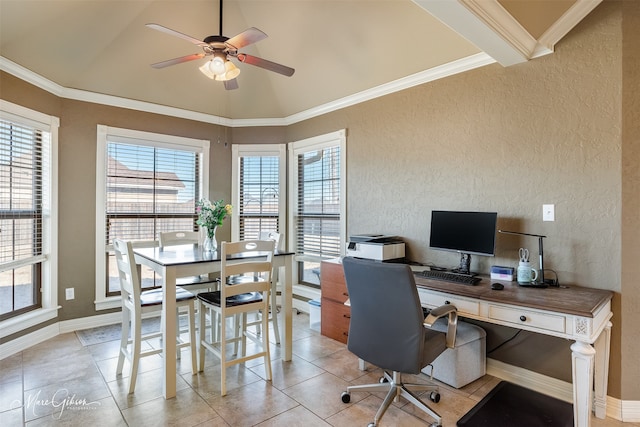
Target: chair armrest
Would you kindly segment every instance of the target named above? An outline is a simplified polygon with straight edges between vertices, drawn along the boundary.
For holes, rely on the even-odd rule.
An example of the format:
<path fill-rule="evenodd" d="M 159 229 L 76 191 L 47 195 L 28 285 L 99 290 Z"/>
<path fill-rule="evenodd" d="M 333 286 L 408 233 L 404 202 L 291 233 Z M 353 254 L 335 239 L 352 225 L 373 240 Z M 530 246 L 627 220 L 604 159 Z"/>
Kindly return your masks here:
<path fill-rule="evenodd" d="M 436 321 L 441 317 L 448 316 L 448 325 L 446 335 L 446 346 L 449 348 L 454 348 L 455 344 L 456 331 L 457 327 L 457 308 L 453 305 L 449 304 L 445 304 L 430 311 L 423 323 L 425 326 L 431 328 Z"/>

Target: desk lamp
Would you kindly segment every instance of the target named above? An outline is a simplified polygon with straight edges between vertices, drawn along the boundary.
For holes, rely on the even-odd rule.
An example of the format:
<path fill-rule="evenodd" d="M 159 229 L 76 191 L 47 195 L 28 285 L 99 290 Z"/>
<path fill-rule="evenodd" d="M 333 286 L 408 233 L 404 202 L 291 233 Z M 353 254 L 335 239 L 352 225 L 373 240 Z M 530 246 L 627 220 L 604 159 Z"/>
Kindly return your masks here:
<path fill-rule="evenodd" d="M 557 286 L 557 284 L 552 281 L 547 282 L 544 277 L 543 249 L 543 238 L 547 237 L 543 235 L 532 234 L 520 232 L 502 230 L 498 230 L 499 233 L 528 236 L 537 237 L 539 242 L 539 259 L 540 271 L 539 278 L 540 276 L 539 282 L 546 285 Z"/>

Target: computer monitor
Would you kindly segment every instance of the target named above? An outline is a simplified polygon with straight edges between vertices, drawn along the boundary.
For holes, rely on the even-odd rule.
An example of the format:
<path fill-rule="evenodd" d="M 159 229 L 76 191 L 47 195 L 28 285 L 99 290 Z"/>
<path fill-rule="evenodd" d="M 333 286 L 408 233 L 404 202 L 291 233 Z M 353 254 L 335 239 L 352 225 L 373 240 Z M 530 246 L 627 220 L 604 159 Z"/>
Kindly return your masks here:
<path fill-rule="evenodd" d="M 433 210 L 431 217 L 431 226 L 429 247 L 432 249 L 457 252 L 461 254 L 460 265 L 455 271 L 460 273 L 471 274 L 470 269 L 471 254 L 486 256 L 494 256 L 495 252 L 497 212 L 476 212 Z"/>

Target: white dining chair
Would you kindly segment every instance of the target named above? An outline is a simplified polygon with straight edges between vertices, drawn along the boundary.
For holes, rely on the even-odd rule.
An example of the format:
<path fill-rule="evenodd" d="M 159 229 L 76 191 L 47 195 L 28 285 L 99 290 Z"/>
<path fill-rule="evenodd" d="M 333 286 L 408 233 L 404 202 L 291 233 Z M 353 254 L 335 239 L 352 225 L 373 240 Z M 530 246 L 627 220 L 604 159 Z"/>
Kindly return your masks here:
<path fill-rule="evenodd" d="M 163 295 L 162 289 L 142 290 L 139 270 L 135 262 L 131 242 L 115 239 L 113 243 L 118 269 L 121 288 L 122 314 L 122 330 L 120 348 L 116 372 L 117 376 L 122 374 L 125 359 L 129 361 L 130 369 L 128 393 L 134 393 L 140 358 L 161 353 L 163 349 L 142 350 L 142 341 L 163 336 L 161 331 L 143 335 L 141 330 L 142 310 L 152 307 L 156 310 L 162 305 Z M 183 341 L 180 336 L 176 336 L 178 353 L 185 347 L 189 347 L 191 351 L 192 374 L 197 374 L 194 301 L 195 295 L 181 288 L 176 288 L 176 305 L 178 309 L 185 307 L 187 308 L 189 341 Z"/>
<path fill-rule="evenodd" d="M 176 279 L 176 285 L 196 294 L 203 291 L 208 291 L 217 289 L 218 283 L 218 278 L 216 274 L 211 274 L 207 275 L 181 277 Z M 158 236 L 159 246 L 161 248 L 186 245 L 198 245 L 200 240 L 200 233 L 196 231 L 172 231 L 168 232 L 160 232 Z"/>
<path fill-rule="evenodd" d="M 268 312 L 271 284 L 272 260 L 274 249 L 274 241 L 247 240 L 239 242 L 221 242 L 221 285 L 218 291 L 199 293 L 197 297 L 200 303 L 199 323 L 204 325 L 208 313 L 212 323 L 217 322 L 218 332 L 214 338 L 207 340 L 202 327 L 199 332 L 199 371 L 204 369 L 206 349 L 210 351 L 220 359 L 221 367 L 221 396 L 226 395 L 226 369 L 231 366 L 261 357 L 264 361 L 266 379 L 271 380 L 272 375 L 269 344 L 268 316 L 262 316 L 261 320 L 262 334 L 256 335 L 247 329 L 247 314 L 259 311 Z M 227 331 L 226 318 L 233 318 L 240 333 Z M 227 345 L 241 343 L 242 352 L 239 356 L 237 351 L 231 354 L 227 350 Z M 255 343 L 255 352 L 247 356 L 247 338 Z M 227 278 L 233 278 L 233 284 L 228 284 Z M 248 278 L 246 281 L 237 279 L 244 276 Z"/>

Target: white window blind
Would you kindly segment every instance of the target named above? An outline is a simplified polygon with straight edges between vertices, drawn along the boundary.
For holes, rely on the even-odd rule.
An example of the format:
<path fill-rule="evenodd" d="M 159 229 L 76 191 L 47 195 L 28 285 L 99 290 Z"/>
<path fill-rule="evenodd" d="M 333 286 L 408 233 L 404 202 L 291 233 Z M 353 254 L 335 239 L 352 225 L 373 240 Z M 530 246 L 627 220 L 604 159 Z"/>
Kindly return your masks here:
<path fill-rule="evenodd" d="M 318 259 L 340 256 L 340 245 L 341 217 L 340 213 L 341 199 L 341 193 L 340 146 L 336 146 L 303 153 L 297 155 L 298 188 L 297 211 L 297 254 L 306 257 Z"/>
<path fill-rule="evenodd" d="M 239 205 L 236 213 L 239 217 L 239 234 L 241 240 L 258 238 L 261 231 L 280 231 L 279 221 L 280 215 L 279 209 L 281 192 L 279 179 L 280 175 L 280 159 L 276 156 L 244 156 L 240 158 L 239 197 Z"/>
<path fill-rule="evenodd" d="M 41 264 L 45 257 L 43 253 L 43 210 L 45 206 L 43 199 L 44 185 L 46 181 L 43 175 L 47 167 L 44 161 L 50 142 L 50 133 L 31 126 L 2 119 L 0 123 L 0 282 L 0 318 L 4 319 L 41 306 L 40 294 Z"/>
<path fill-rule="evenodd" d="M 346 169 L 345 153 L 346 149 L 346 133 L 345 129 L 289 143 L 289 196 L 290 204 L 289 219 L 290 249 L 296 253 L 295 275 L 302 286 L 320 287 L 320 264 L 323 259 L 334 258 L 343 254 L 346 234 L 346 181 L 345 177 Z"/>
<path fill-rule="evenodd" d="M 175 230 L 196 230 L 195 202 L 199 193 L 198 156 L 195 152 L 113 142 L 108 142 L 107 149 L 106 206 L 105 243 L 110 245 L 114 238 L 129 240 L 155 240 L 160 232 Z"/>

